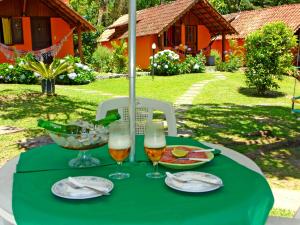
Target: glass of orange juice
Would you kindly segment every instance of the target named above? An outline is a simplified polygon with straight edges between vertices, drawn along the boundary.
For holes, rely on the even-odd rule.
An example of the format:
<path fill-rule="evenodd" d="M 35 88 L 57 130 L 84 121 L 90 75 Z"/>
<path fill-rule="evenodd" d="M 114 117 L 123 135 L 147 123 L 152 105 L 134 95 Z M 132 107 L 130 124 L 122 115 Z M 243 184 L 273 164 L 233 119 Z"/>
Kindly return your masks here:
<path fill-rule="evenodd" d="M 164 131 L 163 122 L 161 121 L 150 121 L 146 123 L 145 128 L 144 145 L 144 149 L 148 157 L 152 162 L 153 164 L 154 170 L 153 172 L 149 172 L 145 175 L 150 178 L 160 178 L 164 177 L 164 174 L 160 173 L 158 170 L 158 163 L 160 159 L 164 152 L 166 145 L 166 140 Z"/>
<path fill-rule="evenodd" d="M 129 178 L 130 174 L 122 171 L 122 165 L 123 161 L 127 158 L 130 152 L 131 144 L 130 134 L 129 127 L 129 123 L 124 121 L 118 121 L 111 123 L 109 127 L 109 132 L 108 147 L 110 156 L 117 162 L 117 168 L 118 168 L 116 172 L 109 174 L 109 177 L 113 179 L 122 179 Z"/>

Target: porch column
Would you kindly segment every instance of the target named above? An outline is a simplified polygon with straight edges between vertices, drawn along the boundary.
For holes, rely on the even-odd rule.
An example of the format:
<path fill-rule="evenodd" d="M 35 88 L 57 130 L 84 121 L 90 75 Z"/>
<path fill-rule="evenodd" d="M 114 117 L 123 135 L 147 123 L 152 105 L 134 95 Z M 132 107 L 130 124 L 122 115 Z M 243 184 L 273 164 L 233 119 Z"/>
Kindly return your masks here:
<path fill-rule="evenodd" d="M 186 28 L 185 30 L 185 25 L 183 22 L 181 25 L 181 43 L 184 47 L 185 45 L 185 35 L 186 37 L 185 32 Z"/>
<path fill-rule="evenodd" d="M 79 26 L 77 27 L 78 39 L 78 48 L 79 54 L 81 61 L 81 62 L 85 62 L 84 61 L 82 46 L 82 33 L 81 26 Z"/>
<path fill-rule="evenodd" d="M 225 33 L 222 33 L 222 61 L 225 62 L 225 49 L 226 51 L 225 46 L 226 37 Z"/>

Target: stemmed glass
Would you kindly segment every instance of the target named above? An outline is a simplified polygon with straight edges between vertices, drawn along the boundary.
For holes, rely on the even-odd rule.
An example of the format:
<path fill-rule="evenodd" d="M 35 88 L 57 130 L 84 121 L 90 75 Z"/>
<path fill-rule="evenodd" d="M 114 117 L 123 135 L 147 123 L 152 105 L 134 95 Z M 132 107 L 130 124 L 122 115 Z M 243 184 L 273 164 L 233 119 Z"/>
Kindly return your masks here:
<path fill-rule="evenodd" d="M 146 123 L 145 128 L 144 145 L 144 149 L 149 159 L 151 160 L 153 164 L 154 170 L 153 172 L 149 172 L 145 175 L 150 178 L 161 178 L 165 176 L 165 175 L 159 172 L 158 169 L 158 163 L 165 149 L 166 145 L 166 140 L 164 131 L 163 122 L 161 121 L 150 121 Z"/>
<path fill-rule="evenodd" d="M 130 152 L 131 144 L 130 134 L 129 127 L 129 123 L 127 122 L 121 121 L 117 121 L 112 123 L 111 123 L 109 127 L 109 137 L 108 144 L 109 152 L 111 156 L 117 163 L 117 168 L 118 168 L 116 172 L 109 174 L 109 177 L 113 179 L 122 179 L 129 178 L 131 174 L 123 172 L 122 171 L 122 165 L 123 161 L 127 158 Z"/>

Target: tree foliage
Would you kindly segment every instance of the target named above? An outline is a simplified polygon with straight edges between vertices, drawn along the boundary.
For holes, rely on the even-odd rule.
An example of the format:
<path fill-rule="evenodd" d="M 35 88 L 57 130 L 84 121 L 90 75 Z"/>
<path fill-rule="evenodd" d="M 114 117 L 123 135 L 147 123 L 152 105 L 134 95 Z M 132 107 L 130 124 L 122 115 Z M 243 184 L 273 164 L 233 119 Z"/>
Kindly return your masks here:
<path fill-rule="evenodd" d="M 293 59 L 292 48 L 296 46 L 296 37 L 293 33 L 293 31 L 282 22 L 274 22 L 266 25 L 260 29 L 250 34 L 246 39 L 245 47 L 246 49 L 246 61 L 247 69 L 245 74 L 246 76 L 248 87 L 255 87 L 259 94 L 264 95 L 267 90 L 276 89 L 280 86 L 275 82 L 282 79 L 284 74 L 285 75 L 291 74 L 293 70 Z"/>
<path fill-rule="evenodd" d="M 91 61 L 92 54 L 96 48 L 96 40 L 106 27 L 110 25 L 118 18 L 122 15 L 128 13 L 128 4 L 129 0 L 70 0 L 70 6 L 79 13 L 96 27 L 97 31 L 95 32 L 83 33 L 83 44 L 84 48 L 83 50 L 86 61 Z M 300 2 L 300 0 L 209 0 L 211 3 L 220 13 L 225 14 L 239 11 L 240 10 L 246 10 L 253 9 L 259 7 L 264 7 L 284 4 Z M 170 2 L 173 0 L 136 0 L 137 10 L 139 10 Z M 75 46 L 77 42 L 77 38 L 75 38 Z"/>
<path fill-rule="evenodd" d="M 267 7 L 273 6 L 277 6 L 281 5 L 286 4 L 300 3 L 300 0 L 209 0 L 212 5 L 222 14 L 226 14 L 241 11 Z"/>

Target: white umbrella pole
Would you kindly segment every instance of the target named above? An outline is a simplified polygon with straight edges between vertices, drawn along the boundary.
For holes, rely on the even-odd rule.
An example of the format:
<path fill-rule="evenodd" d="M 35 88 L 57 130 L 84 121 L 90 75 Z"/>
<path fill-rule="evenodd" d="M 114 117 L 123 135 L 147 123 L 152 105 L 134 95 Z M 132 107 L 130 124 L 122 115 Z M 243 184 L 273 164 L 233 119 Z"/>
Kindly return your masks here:
<path fill-rule="evenodd" d="M 136 105 L 135 98 L 136 100 L 135 91 L 135 87 L 136 65 L 136 0 L 130 0 L 129 3 L 129 27 L 128 44 L 129 66 L 128 64 L 129 74 L 129 83 L 130 81 L 129 88 L 129 113 L 130 127 L 131 143 L 130 162 L 134 162 L 135 160 L 135 130 L 136 118 L 135 119 L 136 112 Z"/>

